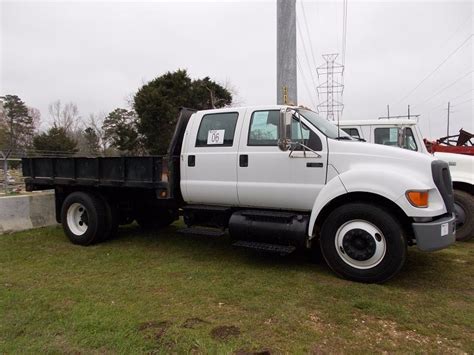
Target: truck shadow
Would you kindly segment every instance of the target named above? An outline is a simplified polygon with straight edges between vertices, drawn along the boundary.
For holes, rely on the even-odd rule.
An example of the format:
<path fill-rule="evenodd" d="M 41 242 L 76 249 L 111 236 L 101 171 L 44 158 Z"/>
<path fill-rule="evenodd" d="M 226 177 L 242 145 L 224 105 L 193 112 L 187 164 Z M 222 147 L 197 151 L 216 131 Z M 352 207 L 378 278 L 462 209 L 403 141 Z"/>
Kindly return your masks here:
<path fill-rule="evenodd" d="M 226 259 L 245 264 L 254 268 L 276 269 L 282 272 L 301 272 L 313 275 L 337 277 L 330 269 L 322 256 L 315 255 L 305 250 L 297 250 L 290 254 L 283 256 L 277 254 L 236 247 L 232 245 L 233 241 L 227 233 L 222 237 L 206 236 L 200 236 L 178 233 L 183 227 L 179 222 L 164 229 L 156 231 L 145 231 L 137 225 L 132 225 L 121 228 L 117 239 L 111 242 L 121 243 L 128 242 L 147 244 L 147 248 L 156 248 L 160 251 L 165 247 L 181 254 L 187 258 L 206 261 L 214 259 Z M 440 285 L 450 283 L 461 278 L 458 268 L 472 267 L 469 261 L 461 262 L 448 252 L 442 251 L 434 253 L 422 253 L 411 247 L 408 251 L 407 262 L 398 275 L 384 284 L 389 286 L 407 290 L 439 290 Z M 460 291 L 463 292 L 470 282 L 469 280 L 459 283 Z M 352 281 L 342 281 L 348 283 Z M 462 283 L 466 287 L 461 287 Z"/>

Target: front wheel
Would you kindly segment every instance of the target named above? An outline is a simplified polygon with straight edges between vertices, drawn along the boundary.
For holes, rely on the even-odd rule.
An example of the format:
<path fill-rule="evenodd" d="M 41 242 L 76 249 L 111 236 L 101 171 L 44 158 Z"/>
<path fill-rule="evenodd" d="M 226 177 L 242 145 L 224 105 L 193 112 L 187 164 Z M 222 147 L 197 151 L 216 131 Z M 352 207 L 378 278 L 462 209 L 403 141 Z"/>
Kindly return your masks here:
<path fill-rule="evenodd" d="M 330 268 L 339 275 L 350 280 L 369 283 L 386 281 L 399 272 L 406 260 L 407 244 L 401 228 L 398 222 L 392 215 L 382 208 L 364 203 L 351 203 L 340 207 L 334 210 L 325 221 L 322 227 L 320 240 L 322 253 Z"/>
<path fill-rule="evenodd" d="M 468 193 L 463 191 L 458 190 L 454 190 L 454 203 L 456 219 L 456 241 L 468 241 L 474 237 L 474 197 Z"/>

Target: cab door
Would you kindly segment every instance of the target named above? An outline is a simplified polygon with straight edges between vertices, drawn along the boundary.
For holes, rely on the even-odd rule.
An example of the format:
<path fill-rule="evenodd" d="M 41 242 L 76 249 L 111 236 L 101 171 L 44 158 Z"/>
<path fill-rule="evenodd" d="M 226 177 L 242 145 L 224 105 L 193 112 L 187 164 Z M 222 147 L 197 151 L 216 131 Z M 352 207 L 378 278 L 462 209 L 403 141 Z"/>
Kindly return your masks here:
<path fill-rule="evenodd" d="M 246 109 L 237 109 L 232 111 L 226 110 L 215 110 L 196 113 L 193 117 L 193 122 L 189 124 L 185 136 L 185 148 L 181 155 L 181 188 L 184 200 L 189 203 L 224 205 L 238 205 L 237 188 L 237 159 L 239 135 Z"/>
<path fill-rule="evenodd" d="M 277 146 L 278 138 L 279 110 L 256 110 L 248 113 L 243 126 L 239 144 L 237 176 L 238 174 L 238 196 L 240 205 L 245 206 L 306 211 L 311 210 L 316 197 L 326 182 L 327 158 L 327 142 L 325 136 L 310 129 L 310 125 L 305 123 L 298 129 L 299 125 L 296 119 L 292 127 L 292 140 L 299 140 L 302 134 L 307 145 L 318 153 L 316 154 L 311 152 L 298 150 L 294 151 L 290 158 L 290 153 L 281 151 Z"/>

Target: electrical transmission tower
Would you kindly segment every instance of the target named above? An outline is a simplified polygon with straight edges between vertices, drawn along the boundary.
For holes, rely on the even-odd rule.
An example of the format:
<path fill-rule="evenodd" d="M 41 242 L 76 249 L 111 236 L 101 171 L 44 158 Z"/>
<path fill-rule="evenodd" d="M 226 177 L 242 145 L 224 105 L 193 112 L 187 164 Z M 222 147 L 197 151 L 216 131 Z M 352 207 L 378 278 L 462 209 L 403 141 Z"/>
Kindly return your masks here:
<path fill-rule="evenodd" d="M 344 71 L 344 65 L 340 64 L 335 61 L 339 54 L 324 54 L 322 56 L 326 63 L 323 65 L 317 68 L 318 79 L 322 81 L 321 77 L 325 78 L 326 81 L 317 87 L 319 100 L 324 100 L 318 106 L 318 111 L 326 113 L 328 120 L 335 121 L 335 113 L 337 113 L 339 118 L 339 113 L 342 113 L 344 107 L 343 103 L 339 101 L 339 96 L 342 97 L 344 87 L 342 79 Z"/>

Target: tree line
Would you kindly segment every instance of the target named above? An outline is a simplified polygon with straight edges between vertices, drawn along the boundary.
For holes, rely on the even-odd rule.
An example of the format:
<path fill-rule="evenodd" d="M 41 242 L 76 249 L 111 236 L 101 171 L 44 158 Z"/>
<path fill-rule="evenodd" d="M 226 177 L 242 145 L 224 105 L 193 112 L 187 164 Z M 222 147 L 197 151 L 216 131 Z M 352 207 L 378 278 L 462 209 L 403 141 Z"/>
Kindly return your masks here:
<path fill-rule="evenodd" d="M 168 72 L 143 85 L 133 96 L 128 108 L 117 108 L 106 114 L 90 114 L 87 119 L 82 118 L 76 104 L 71 102 L 63 104 L 60 100 L 51 103 L 48 108 L 49 126 L 45 131 L 40 131 L 41 114 L 38 109 L 28 106 L 18 95 L 10 94 L 0 96 L 0 150 L 6 155 L 22 155 L 34 152 L 39 155 L 70 155 L 93 156 L 165 154 L 174 129 L 180 107 L 194 108 L 198 110 L 224 107 L 232 104 L 232 94 L 230 89 L 206 77 L 201 79 L 191 79 L 186 70 Z"/>

